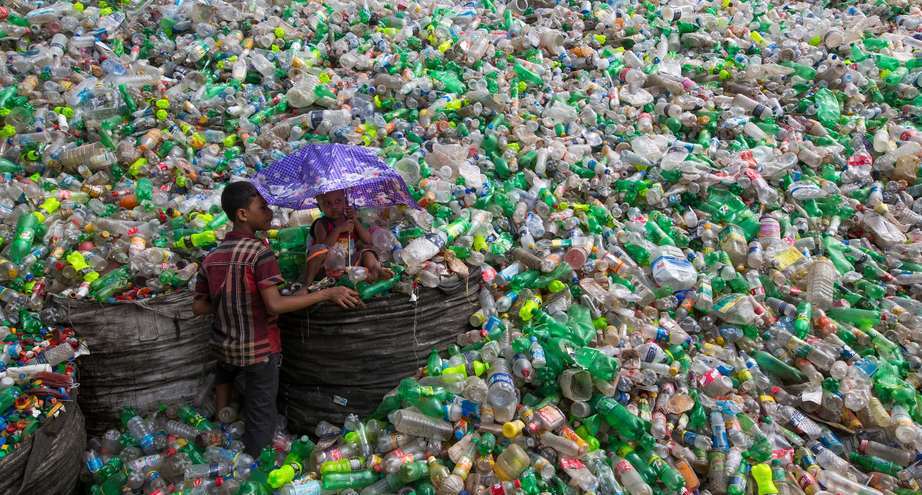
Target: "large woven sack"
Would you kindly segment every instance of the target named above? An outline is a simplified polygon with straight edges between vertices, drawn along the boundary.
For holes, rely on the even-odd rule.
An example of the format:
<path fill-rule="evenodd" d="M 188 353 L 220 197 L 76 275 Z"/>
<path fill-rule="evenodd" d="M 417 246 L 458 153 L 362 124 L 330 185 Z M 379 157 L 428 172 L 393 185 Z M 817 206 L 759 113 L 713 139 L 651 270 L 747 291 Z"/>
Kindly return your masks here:
<path fill-rule="evenodd" d="M 368 301 L 365 308 L 346 310 L 331 304 L 322 304 L 301 312 L 286 314 L 280 320 L 284 356 L 281 373 L 281 400 L 290 432 L 308 433 L 321 419 L 340 424 L 345 415 L 353 412 L 364 416 L 374 410 L 385 394 L 398 384 L 402 378 L 412 375 L 425 364 L 429 353 L 434 348 L 443 349 L 455 341 L 458 334 L 469 329 L 469 316 L 478 309 L 477 296 L 479 288 L 476 275 L 447 287 L 419 290 L 417 300 L 413 303 L 406 294 L 395 293 Z"/>
<path fill-rule="evenodd" d="M 87 431 L 92 435 L 99 435 L 118 424 L 120 410 L 129 405 L 143 412 L 150 411 L 162 403 L 186 403 L 195 399 L 206 385 L 208 376 L 215 366 L 209 343 L 211 318 L 194 316 L 191 310 L 192 294 L 188 290 L 139 301 L 100 304 L 93 301 L 70 299 L 58 296 L 53 299 L 65 324 L 72 326 L 87 345 L 92 354 L 79 358 L 80 391 L 79 402 L 87 418 Z"/>
<path fill-rule="evenodd" d="M 7 495 L 70 495 L 75 489 L 83 464 L 83 456 L 86 445 L 86 432 L 83 414 L 76 402 L 68 402 L 58 416 L 47 420 L 12 453 L 0 461 L 0 494 Z"/>

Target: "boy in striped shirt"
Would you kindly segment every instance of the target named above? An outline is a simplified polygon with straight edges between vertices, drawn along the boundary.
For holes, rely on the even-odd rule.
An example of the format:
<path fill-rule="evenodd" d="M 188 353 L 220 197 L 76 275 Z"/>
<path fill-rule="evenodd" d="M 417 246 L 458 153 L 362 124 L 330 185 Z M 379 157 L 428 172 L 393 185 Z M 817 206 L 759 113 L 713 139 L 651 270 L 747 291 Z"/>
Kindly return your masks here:
<path fill-rule="evenodd" d="M 229 404 L 234 380 L 242 374 L 245 390 L 243 403 L 246 416 L 244 442 L 247 452 L 255 458 L 262 448 L 270 443 L 275 432 L 277 415 L 276 405 L 281 357 L 281 343 L 277 319 L 279 314 L 303 309 L 323 301 L 333 302 L 345 308 L 353 308 L 362 304 L 356 292 L 346 287 L 335 287 L 312 293 L 303 290 L 288 296 L 281 296 L 277 286 L 283 282 L 277 259 L 265 240 L 258 239 L 254 234 L 269 229 L 273 214 L 265 200 L 250 182 L 242 181 L 226 185 L 221 197 L 222 208 L 233 223 L 233 230 L 227 233 L 221 244 L 206 256 L 201 264 L 196 282 L 193 312 L 198 315 L 213 314 L 214 318 L 211 341 L 217 351 L 218 363 L 216 383 L 216 411 Z"/>

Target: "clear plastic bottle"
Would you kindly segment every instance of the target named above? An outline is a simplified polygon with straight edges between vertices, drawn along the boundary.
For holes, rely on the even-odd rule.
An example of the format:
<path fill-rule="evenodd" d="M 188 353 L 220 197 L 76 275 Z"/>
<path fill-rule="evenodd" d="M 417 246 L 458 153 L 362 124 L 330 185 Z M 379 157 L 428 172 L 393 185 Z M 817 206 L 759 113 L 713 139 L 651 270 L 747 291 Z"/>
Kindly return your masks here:
<path fill-rule="evenodd" d="M 612 462 L 614 465 L 614 470 L 617 474 L 622 485 L 628 494 L 633 495 L 653 495 L 653 491 L 650 486 L 646 483 L 634 467 L 626 460 L 617 456 L 612 456 Z"/>
<path fill-rule="evenodd" d="M 858 495 L 883 495 L 882 492 L 851 480 L 840 473 L 844 471 L 838 471 L 831 469 L 823 469 L 817 476 L 817 480 L 824 485 L 827 489 L 842 493 L 846 493 Z"/>
<path fill-rule="evenodd" d="M 419 437 L 428 438 L 433 438 L 445 440 L 451 437 L 453 429 L 450 423 L 437 419 L 431 418 L 417 411 L 406 409 L 400 409 L 391 414 L 391 421 L 398 432 Z"/>
<path fill-rule="evenodd" d="M 500 480 L 508 481 L 515 480 L 531 463 L 530 459 L 526 452 L 517 444 L 512 443 L 496 459 L 494 467 L 494 471 Z"/>
<path fill-rule="evenodd" d="M 487 401 L 495 408 L 505 407 L 518 402 L 518 393 L 509 370 L 507 361 L 503 358 L 499 358 L 492 361 L 489 372 Z"/>
<path fill-rule="evenodd" d="M 815 306 L 821 309 L 827 309 L 832 306 L 834 295 L 834 286 L 838 276 L 835 267 L 831 261 L 825 257 L 818 257 L 810 266 L 807 276 L 807 300 Z"/>

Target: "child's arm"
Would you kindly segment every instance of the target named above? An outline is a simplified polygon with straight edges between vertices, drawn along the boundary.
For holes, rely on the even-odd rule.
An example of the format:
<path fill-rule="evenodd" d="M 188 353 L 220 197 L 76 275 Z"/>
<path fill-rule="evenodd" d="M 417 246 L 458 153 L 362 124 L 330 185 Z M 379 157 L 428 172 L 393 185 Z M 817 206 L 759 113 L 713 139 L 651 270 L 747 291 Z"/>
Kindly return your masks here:
<path fill-rule="evenodd" d="M 202 264 L 198 269 L 194 291 L 194 298 L 192 306 L 193 314 L 197 316 L 211 314 L 215 310 L 210 301 L 210 295 L 207 277 L 207 273 Z"/>
<path fill-rule="evenodd" d="M 356 237 L 363 243 L 367 246 L 372 246 L 372 241 L 371 234 L 367 228 L 359 222 L 355 222 L 355 229 Z"/>
<path fill-rule="evenodd" d="M 323 301 L 331 301 L 345 308 L 353 308 L 362 304 L 357 294 L 354 290 L 344 287 L 335 287 L 313 293 L 305 294 L 301 293 L 283 297 L 278 290 L 278 285 L 284 281 L 279 269 L 277 259 L 270 249 L 266 249 L 259 257 L 255 267 L 255 276 L 261 297 L 268 312 L 276 315 L 306 308 Z"/>
<path fill-rule="evenodd" d="M 349 209 L 347 212 L 347 219 L 354 224 L 354 231 L 358 239 L 367 246 L 372 246 L 372 240 L 371 235 L 368 229 L 360 222 L 355 218 L 355 210 Z"/>
<path fill-rule="evenodd" d="M 334 287 L 311 293 L 298 293 L 288 296 L 282 296 L 279 292 L 277 286 L 271 286 L 259 290 L 266 307 L 271 314 L 280 314 L 300 310 L 324 301 L 331 301 L 345 308 L 354 308 L 363 304 L 354 290 L 345 287 Z"/>
<path fill-rule="evenodd" d="M 356 221 L 348 217 L 344 223 L 336 225 L 334 220 L 334 228 L 328 233 L 325 228 L 316 223 L 311 230 L 311 235 L 314 243 L 325 244 L 335 242 L 341 234 L 354 231 Z"/>
<path fill-rule="evenodd" d="M 326 244 L 327 238 L 327 231 L 318 224 L 315 224 L 311 230 L 312 237 L 315 244 Z"/>

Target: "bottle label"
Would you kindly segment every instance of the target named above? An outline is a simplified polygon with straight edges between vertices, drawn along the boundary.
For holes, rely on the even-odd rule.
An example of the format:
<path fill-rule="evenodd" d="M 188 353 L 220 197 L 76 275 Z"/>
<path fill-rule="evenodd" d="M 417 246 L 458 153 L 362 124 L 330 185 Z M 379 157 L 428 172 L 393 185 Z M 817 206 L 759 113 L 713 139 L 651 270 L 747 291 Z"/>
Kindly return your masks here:
<path fill-rule="evenodd" d="M 578 458 L 560 457 L 559 462 L 560 466 L 564 469 L 577 470 L 585 468 L 585 466 Z"/>
<path fill-rule="evenodd" d="M 730 295 L 723 297 L 719 299 L 714 303 L 713 310 L 722 314 L 726 314 L 730 312 L 734 306 L 744 299 L 746 296 L 739 294 L 730 294 Z"/>
<path fill-rule="evenodd" d="M 662 353 L 662 349 L 657 345 L 651 345 L 647 347 L 646 351 L 642 357 L 642 361 L 647 363 L 651 363 L 656 362 Z"/>
<path fill-rule="evenodd" d="M 537 411 L 537 415 L 543 424 L 551 427 L 555 427 L 563 422 L 565 418 L 564 417 L 560 410 L 553 406 L 548 405 L 548 406 L 543 407 Z"/>
<path fill-rule="evenodd" d="M 677 268 L 686 269 L 691 268 L 691 263 L 686 259 L 668 255 L 658 257 L 651 263 L 652 271 L 659 271 L 666 270 L 669 265 Z"/>
<path fill-rule="evenodd" d="M 720 374 L 717 370 L 712 368 L 701 376 L 699 380 L 700 386 L 704 387 L 714 382 L 719 378 Z"/>
<path fill-rule="evenodd" d="M 626 460 L 620 460 L 615 467 L 615 469 L 618 474 L 622 474 L 633 470 L 633 466 Z"/>
<path fill-rule="evenodd" d="M 802 489 L 806 491 L 808 487 L 815 485 L 815 480 L 808 473 L 804 472 L 797 480 L 798 484 Z"/>
<path fill-rule="evenodd" d="M 497 373 L 493 373 L 489 378 L 489 385 L 492 386 L 498 383 L 506 383 L 513 386 L 513 381 L 511 375 L 507 373 L 499 372 Z"/>
<path fill-rule="evenodd" d="M 775 261 L 780 271 L 783 271 L 802 259 L 803 255 L 796 248 L 792 246 L 775 255 Z"/>

